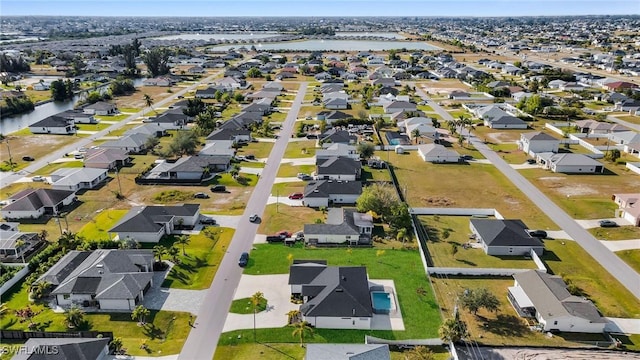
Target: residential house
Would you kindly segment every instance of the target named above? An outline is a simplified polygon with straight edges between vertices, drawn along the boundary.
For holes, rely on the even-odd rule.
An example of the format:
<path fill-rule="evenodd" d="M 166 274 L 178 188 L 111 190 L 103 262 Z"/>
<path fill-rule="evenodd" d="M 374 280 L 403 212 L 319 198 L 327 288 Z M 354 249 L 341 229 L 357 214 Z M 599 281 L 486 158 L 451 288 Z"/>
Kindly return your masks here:
<path fill-rule="evenodd" d="M 200 205 L 196 204 L 183 204 L 185 205 L 167 206 L 134 206 L 116 225 L 109 229 L 109 233 L 117 234 L 118 238 L 122 241 L 127 238 L 133 239 L 139 242 L 149 242 L 156 243 L 165 235 L 169 235 L 175 233 L 175 226 L 192 227 L 196 225 L 200 216 Z"/>
<path fill-rule="evenodd" d="M 153 285 L 153 266 L 154 256 L 152 251 L 147 249 L 121 250 L 98 249 L 93 251 L 81 251 L 73 250 L 68 253 L 39 278 L 36 282 L 47 282 L 53 286 L 51 293 L 55 298 L 57 305 L 68 307 L 73 305 L 96 308 L 103 310 L 132 310 L 143 301 L 145 293 Z"/>
<path fill-rule="evenodd" d="M 208 135 L 206 139 L 207 142 L 225 140 L 231 141 L 235 144 L 242 143 L 249 143 L 252 139 L 251 132 L 252 131 L 238 128 L 234 129 L 230 128 L 222 128 L 215 130 Z"/>
<path fill-rule="evenodd" d="M 159 122 L 157 123 L 147 123 L 138 126 L 132 129 L 126 131 L 123 135 L 126 136 L 134 134 L 141 134 L 147 137 L 155 137 L 159 138 L 161 137 L 168 136 L 168 129 L 175 129 L 174 125 L 170 123 Z"/>
<path fill-rule="evenodd" d="M 358 181 L 345 181 L 323 180 L 316 180 L 307 183 L 305 187 L 302 203 L 305 206 L 317 208 L 331 206 L 335 204 L 354 204 L 362 192 L 362 182 Z"/>
<path fill-rule="evenodd" d="M 365 359 L 386 360 L 391 360 L 391 354 L 389 349 L 389 345 L 385 344 L 306 344 L 306 351 L 304 360 L 325 360 L 329 359 L 334 360 L 361 360 Z"/>
<path fill-rule="evenodd" d="M 98 123 L 98 120 L 94 118 L 93 114 L 88 114 L 81 110 L 67 110 L 56 114 L 59 116 L 72 121 L 75 124 L 94 124 Z"/>
<path fill-rule="evenodd" d="M 612 123 L 602 122 L 594 120 L 578 120 L 574 122 L 574 123 L 580 133 L 597 134 L 607 134 L 617 132 L 623 132 L 630 130 L 626 127 L 618 124 Z"/>
<path fill-rule="evenodd" d="M 614 82 L 609 82 L 603 85 L 603 88 L 610 91 L 621 91 L 627 89 L 633 89 L 639 87 L 635 84 L 630 82 L 620 81 L 612 81 Z"/>
<path fill-rule="evenodd" d="M 530 235 L 527 230 L 527 226 L 520 220 L 486 219 L 480 219 L 472 218 L 470 221 L 470 229 L 477 242 L 481 244 L 483 249 L 487 255 L 500 256 L 528 256 L 532 251 L 541 256 L 544 250 L 544 246 L 541 240 Z"/>
<path fill-rule="evenodd" d="M 381 77 L 372 81 L 371 84 L 372 86 L 380 85 L 383 87 L 392 87 L 396 86 L 396 79 L 392 77 Z"/>
<path fill-rule="evenodd" d="M 316 150 L 316 159 L 324 159 L 334 157 L 346 157 L 351 158 L 357 161 L 361 160 L 360 159 L 360 155 L 357 150 L 356 146 L 346 144 L 342 143 L 334 143 L 322 143 L 322 149 Z"/>
<path fill-rule="evenodd" d="M 44 215 L 57 215 L 62 211 L 63 207 L 72 204 L 76 199 L 75 192 L 65 190 L 43 189 L 26 189 L 15 194 L 9 197 L 10 203 L 1 209 L 0 213 L 4 219 L 37 219 Z"/>
<path fill-rule="evenodd" d="M 307 350 L 304 357 L 304 360 L 325 360 L 329 359 L 334 360 L 360 360 L 364 359 L 387 360 L 391 360 L 391 353 L 387 344 L 307 344 Z"/>
<path fill-rule="evenodd" d="M 416 146 L 418 150 L 418 154 L 425 162 L 440 163 L 457 163 L 460 159 L 460 155 L 456 151 L 447 149 L 445 146 L 438 144 L 424 144 Z"/>
<path fill-rule="evenodd" d="M 76 133 L 76 128 L 73 121 L 61 116 L 57 115 L 53 115 L 41 120 L 34 123 L 29 126 L 29 130 L 34 134 L 63 134 L 67 135 Z"/>
<path fill-rule="evenodd" d="M 199 155 L 223 155 L 231 157 L 235 155 L 236 151 L 233 146 L 234 142 L 231 140 L 218 140 L 214 141 L 207 142 L 205 146 L 200 150 Z"/>
<path fill-rule="evenodd" d="M 86 167 L 81 168 L 62 168 L 55 171 L 50 175 L 53 189 L 58 190 L 67 190 L 76 192 L 83 189 L 93 189 L 105 181 L 108 177 L 106 169 Z"/>
<path fill-rule="evenodd" d="M 357 140 L 357 136 L 351 135 L 347 130 L 340 130 L 336 128 L 333 128 L 328 130 L 321 134 L 318 138 L 318 142 L 322 144 L 327 143 L 355 144 Z"/>
<path fill-rule="evenodd" d="M 167 77 L 156 77 L 158 78 L 153 78 L 145 79 L 143 82 L 143 86 L 151 86 L 166 87 L 170 87 L 174 82 L 173 80 Z"/>
<path fill-rule="evenodd" d="M 86 114 L 103 116 L 116 114 L 118 110 L 114 104 L 102 101 L 100 101 L 93 104 L 88 105 L 83 108 L 83 112 Z"/>
<path fill-rule="evenodd" d="M 467 92 L 460 90 L 455 90 L 450 92 L 448 98 L 451 99 L 466 99 L 470 97 L 471 96 L 469 92 Z"/>
<path fill-rule="evenodd" d="M 313 245 L 332 244 L 349 244 L 353 245 L 360 244 L 370 244 L 373 227 L 373 220 L 371 215 L 357 212 L 355 208 L 331 208 L 328 210 L 326 223 L 322 224 L 304 224 L 305 243 Z"/>
<path fill-rule="evenodd" d="M 87 168 L 95 168 L 111 170 L 127 166 L 131 163 L 131 158 L 125 150 L 117 149 L 107 149 L 98 148 L 94 149 L 89 149 L 85 154 L 83 162 L 83 166 Z"/>
<path fill-rule="evenodd" d="M 630 222 L 635 226 L 640 226 L 640 193 L 634 193 L 620 194 L 613 194 L 613 199 L 618 208 L 616 211 L 616 216 L 626 219 Z"/>
<path fill-rule="evenodd" d="M 316 115 L 316 119 L 319 120 L 323 120 L 328 124 L 333 124 L 335 121 L 349 119 L 353 117 L 352 115 L 343 112 L 338 110 L 335 110 L 331 111 L 322 111 Z"/>
<path fill-rule="evenodd" d="M 514 286 L 508 288 L 508 299 L 520 316 L 534 318 L 538 321 L 540 330 L 545 331 L 577 332 L 582 333 L 603 333 L 608 320 L 603 317 L 591 301 L 583 297 L 571 295 L 567 289 L 567 285 L 560 276 L 548 274 L 539 270 L 531 270 L 513 275 L 514 279 Z"/>
<path fill-rule="evenodd" d="M 99 148 L 108 149 L 117 149 L 125 151 L 128 154 L 138 154 L 146 152 L 146 143 L 149 136 L 147 135 L 137 133 L 133 134 L 124 136 L 119 139 L 108 141 L 100 145 L 99 144 Z"/>
<path fill-rule="evenodd" d="M 0 222 L 0 260 L 5 260 L 9 259 L 15 261 L 19 259 L 30 249 L 37 245 L 41 240 L 37 233 L 28 233 L 20 231 L 18 228 L 19 223 Z"/>
<path fill-rule="evenodd" d="M 371 320 L 373 316 L 373 309 L 366 267 L 348 267 L 326 266 L 310 260 L 309 266 L 305 263 L 295 263 L 290 268 L 289 284 L 300 289 L 300 293 L 292 292 L 293 297 L 302 297 L 303 303 L 300 307 L 302 320 L 317 328 L 342 329 L 361 329 L 366 330 L 371 329 Z M 314 267 L 313 271 L 309 271 L 308 267 Z"/>
<path fill-rule="evenodd" d="M 354 181 L 359 179 L 361 174 L 361 168 L 362 166 L 360 162 L 348 157 L 341 157 L 337 156 L 323 159 L 316 159 L 316 171 L 315 173 L 318 180 L 341 180 Z"/>
<path fill-rule="evenodd" d="M 385 114 L 395 113 L 400 112 L 413 112 L 417 110 L 417 108 L 416 104 L 410 102 L 404 101 L 393 101 L 393 102 L 383 105 L 383 109 Z"/>
<path fill-rule="evenodd" d="M 349 106 L 349 95 L 342 91 L 337 92 L 323 93 L 323 106 L 328 109 L 332 109 L 336 110 L 343 109 L 347 109 Z"/>
<path fill-rule="evenodd" d="M 17 352 L 11 359 L 14 360 L 49 360 L 53 358 L 58 359 L 104 360 L 109 358 L 109 344 L 112 339 L 106 338 L 57 338 L 48 337 L 44 338 L 29 338 L 23 346 L 23 350 Z"/>
<path fill-rule="evenodd" d="M 189 182 L 200 183 L 201 181 L 211 177 L 214 173 L 226 171 L 229 168 L 231 157 L 230 155 L 197 155 L 195 156 L 180 157 L 177 161 L 173 162 L 164 161 L 158 164 L 142 177 L 147 180 L 159 180 L 164 183 L 168 182 L 185 183 Z"/>
<path fill-rule="evenodd" d="M 633 131 L 625 131 L 623 132 L 619 132 L 613 133 L 609 136 L 611 141 L 616 143 L 622 146 L 624 152 L 640 157 L 640 133 Z"/>
<path fill-rule="evenodd" d="M 249 104 L 242 107 L 242 111 L 247 112 L 252 112 L 259 113 L 262 115 L 267 115 L 271 112 L 272 108 L 271 103 L 274 99 L 264 98 L 254 101 Z"/>
<path fill-rule="evenodd" d="M 548 169 L 554 172 L 565 173 L 603 173 L 605 168 L 602 163 L 584 154 L 564 153 L 552 153 L 544 152 L 536 155 L 536 161 L 541 164 L 542 164 L 545 169 Z"/>
<path fill-rule="evenodd" d="M 532 156 L 538 153 L 547 152 L 557 153 L 559 148 L 560 140 L 546 133 L 537 131 L 539 132 L 534 132 L 522 133 L 518 142 L 518 148 L 524 152 Z"/>

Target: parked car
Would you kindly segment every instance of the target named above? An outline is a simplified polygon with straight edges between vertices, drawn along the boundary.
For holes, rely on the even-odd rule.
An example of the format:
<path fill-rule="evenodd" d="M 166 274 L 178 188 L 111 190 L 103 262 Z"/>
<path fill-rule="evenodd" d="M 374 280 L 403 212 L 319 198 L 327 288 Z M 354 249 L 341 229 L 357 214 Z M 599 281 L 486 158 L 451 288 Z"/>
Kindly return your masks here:
<path fill-rule="evenodd" d="M 530 164 L 536 164 L 536 160 L 534 159 L 527 159 L 527 163 Z"/>
<path fill-rule="evenodd" d="M 210 217 L 202 217 L 200 220 L 201 225 L 202 224 L 211 225 L 216 225 L 216 220 Z"/>
<path fill-rule="evenodd" d="M 307 134 L 306 137 L 308 139 L 317 139 L 318 137 L 318 135 L 314 134 Z"/>
<path fill-rule="evenodd" d="M 297 176 L 298 179 L 302 179 L 303 177 L 308 176 L 308 174 L 302 173 L 298 173 Z"/>
<path fill-rule="evenodd" d="M 288 231 L 284 230 L 280 231 L 275 235 L 280 236 L 286 238 L 288 238 L 292 236 L 292 233 Z"/>
<path fill-rule="evenodd" d="M 84 159 L 84 154 L 80 153 L 76 153 L 78 154 L 74 154 L 74 158 L 77 159 Z"/>
<path fill-rule="evenodd" d="M 23 156 L 22 159 L 24 161 L 33 161 L 36 159 L 30 156 Z"/>
<path fill-rule="evenodd" d="M 222 185 L 215 185 L 210 188 L 210 190 L 213 192 L 226 192 L 226 186 Z"/>
<path fill-rule="evenodd" d="M 251 154 L 247 154 L 249 155 L 245 155 L 245 159 L 248 160 L 255 160 L 255 155 Z"/>
<path fill-rule="evenodd" d="M 201 192 L 199 192 L 194 194 L 194 198 L 203 199 L 208 199 L 209 197 L 209 195 L 205 193 Z"/>
<path fill-rule="evenodd" d="M 266 241 L 269 243 L 274 243 L 283 242 L 286 238 L 287 237 L 276 235 L 268 235 L 270 236 L 266 236 Z"/>
<path fill-rule="evenodd" d="M 34 176 L 33 178 L 32 176 L 32 181 L 37 182 L 42 182 L 46 180 L 46 178 L 42 176 Z"/>
<path fill-rule="evenodd" d="M 257 214 L 254 214 L 250 216 L 250 219 L 249 217 L 250 222 L 254 223 L 259 222 L 260 218 Z"/>
<path fill-rule="evenodd" d="M 306 238 L 304 238 L 304 233 L 302 232 L 298 232 L 297 234 L 296 232 L 295 240 L 298 241 L 302 241 Z"/>
<path fill-rule="evenodd" d="M 602 227 L 617 227 L 618 225 L 615 221 L 609 220 L 600 220 L 599 222 L 599 226 Z"/>
<path fill-rule="evenodd" d="M 240 257 L 238 263 L 240 267 L 244 267 L 247 266 L 249 258 L 249 254 L 247 252 L 243 252 Z"/>
<path fill-rule="evenodd" d="M 313 180 L 313 177 L 309 175 L 305 175 L 300 178 L 300 179 L 304 181 Z"/>
<path fill-rule="evenodd" d="M 304 195 L 301 193 L 293 193 L 288 196 L 289 199 L 302 199 Z"/>
<path fill-rule="evenodd" d="M 545 239 L 543 238 L 547 238 L 547 232 L 543 230 L 531 230 L 533 231 L 529 231 L 529 235 L 533 237 L 540 238 Z"/>

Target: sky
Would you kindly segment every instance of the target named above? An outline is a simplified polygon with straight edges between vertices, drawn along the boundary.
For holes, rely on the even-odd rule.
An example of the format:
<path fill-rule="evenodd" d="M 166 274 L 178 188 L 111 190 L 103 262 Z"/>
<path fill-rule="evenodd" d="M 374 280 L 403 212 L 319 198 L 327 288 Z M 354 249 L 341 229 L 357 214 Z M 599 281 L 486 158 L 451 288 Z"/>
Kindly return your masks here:
<path fill-rule="evenodd" d="M 328 0 L 324 1 L 312 0 L 131 0 L 0 0 L 0 16 L 20 15 L 109 16 L 477 16 L 481 17 L 494 16 L 586 15 L 619 15 L 640 14 L 640 0 L 396 0 Z"/>

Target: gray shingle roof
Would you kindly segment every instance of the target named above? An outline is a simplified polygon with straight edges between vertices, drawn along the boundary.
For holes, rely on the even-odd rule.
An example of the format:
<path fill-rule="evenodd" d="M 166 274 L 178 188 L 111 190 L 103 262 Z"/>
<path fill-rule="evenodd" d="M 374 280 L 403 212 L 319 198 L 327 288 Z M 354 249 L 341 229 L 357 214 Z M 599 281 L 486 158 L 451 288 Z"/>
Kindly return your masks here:
<path fill-rule="evenodd" d="M 391 355 L 387 344 L 308 344 L 305 357 L 305 360 L 389 360 Z"/>
<path fill-rule="evenodd" d="M 108 232 L 157 232 L 165 225 L 158 223 L 167 221 L 173 216 L 194 216 L 199 210 L 199 204 L 186 204 L 175 206 L 140 206 L 134 207 L 113 227 Z"/>
<path fill-rule="evenodd" d="M 54 207 L 61 203 L 65 199 L 74 194 L 74 191 L 47 189 L 27 189 L 11 196 L 10 199 L 14 199 L 14 202 L 5 206 L 2 210 L 5 211 L 32 211 L 37 210 L 43 207 Z"/>
<path fill-rule="evenodd" d="M 19 353 L 12 357 L 13 360 L 98 360 L 103 358 L 105 346 L 107 347 L 111 339 L 105 338 L 30 338 L 24 345 L 28 350 Z M 55 347 L 56 351 L 52 351 Z"/>
<path fill-rule="evenodd" d="M 520 220 L 477 219 L 471 219 L 470 222 L 482 238 L 483 242 L 489 246 L 543 246 L 542 242 L 538 239 L 530 236 L 526 230 L 527 226 Z"/>
<path fill-rule="evenodd" d="M 346 157 L 331 157 L 324 159 L 317 159 L 317 172 L 316 170 L 317 175 L 334 175 L 338 174 L 343 175 L 359 175 L 361 170 L 361 163 L 353 159 Z"/>
<path fill-rule="evenodd" d="M 339 194 L 358 195 L 362 193 L 362 183 L 359 181 L 344 181 L 322 180 L 308 182 L 304 191 L 304 197 L 323 198 L 328 197 L 333 194 Z"/>

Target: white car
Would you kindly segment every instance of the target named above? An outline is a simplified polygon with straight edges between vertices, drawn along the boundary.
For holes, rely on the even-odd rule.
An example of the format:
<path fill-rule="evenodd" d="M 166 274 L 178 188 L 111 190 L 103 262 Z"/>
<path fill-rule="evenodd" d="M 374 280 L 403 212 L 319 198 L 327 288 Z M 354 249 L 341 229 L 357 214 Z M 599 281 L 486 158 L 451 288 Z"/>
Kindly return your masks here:
<path fill-rule="evenodd" d="M 46 180 L 46 178 L 42 176 L 34 176 L 33 178 L 32 176 L 32 181 L 37 182 L 42 182 Z"/>

